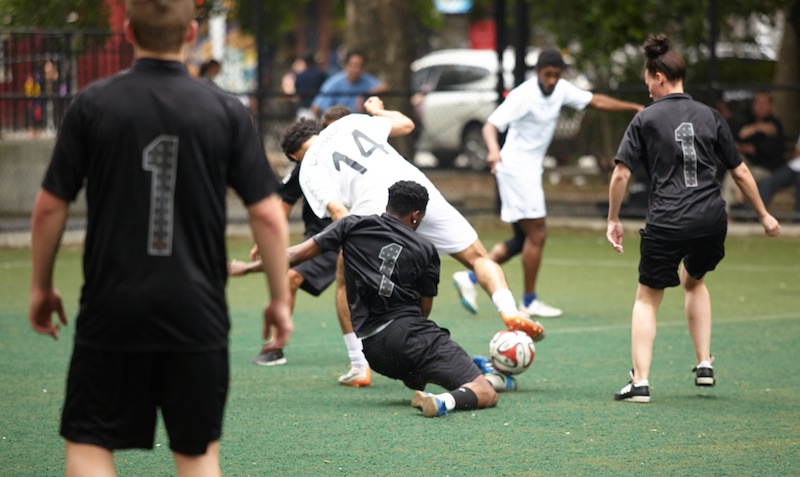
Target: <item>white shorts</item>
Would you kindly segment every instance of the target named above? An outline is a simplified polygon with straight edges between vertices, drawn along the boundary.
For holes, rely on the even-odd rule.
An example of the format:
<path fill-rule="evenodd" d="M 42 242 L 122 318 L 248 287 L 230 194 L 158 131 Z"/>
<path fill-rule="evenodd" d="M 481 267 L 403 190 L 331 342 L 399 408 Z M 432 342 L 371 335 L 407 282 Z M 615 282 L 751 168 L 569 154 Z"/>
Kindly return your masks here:
<path fill-rule="evenodd" d="M 496 177 L 501 203 L 501 218 L 504 222 L 513 223 L 523 219 L 538 219 L 546 216 L 545 198 L 542 186 L 542 174 L 509 174 L 498 171 Z"/>
<path fill-rule="evenodd" d="M 440 254 L 454 254 L 465 250 L 478 240 L 477 232 L 458 210 L 448 203 L 438 191 L 429 191 L 429 201 L 425 215 L 417 231 L 419 235 L 431 242 Z"/>

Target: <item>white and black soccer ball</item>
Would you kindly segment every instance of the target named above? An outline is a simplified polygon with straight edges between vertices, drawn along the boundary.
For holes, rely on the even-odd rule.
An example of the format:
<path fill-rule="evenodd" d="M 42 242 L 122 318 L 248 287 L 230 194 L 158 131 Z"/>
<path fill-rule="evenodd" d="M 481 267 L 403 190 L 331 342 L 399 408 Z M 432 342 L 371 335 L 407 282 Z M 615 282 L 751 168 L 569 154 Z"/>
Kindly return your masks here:
<path fill-rule="evenodd" d="M 520 374 L 527 370 L 533 362 L 535 354 L 535 348 L 533 340 L 524 332 L 520 331 L 506 330 L 502 330 L 494 335 L 489 344 L 489 354 L 491 363 L 497 371 L 509 374 Z"/>

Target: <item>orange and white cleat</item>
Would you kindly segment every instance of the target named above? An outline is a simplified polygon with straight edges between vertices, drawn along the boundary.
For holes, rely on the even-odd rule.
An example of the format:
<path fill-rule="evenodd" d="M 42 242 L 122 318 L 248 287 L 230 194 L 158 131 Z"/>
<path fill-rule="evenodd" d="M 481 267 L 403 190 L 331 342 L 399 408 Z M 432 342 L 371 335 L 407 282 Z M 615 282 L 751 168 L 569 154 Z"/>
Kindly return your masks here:
<path fill-rule="evenodd" d="M 545 332 L 540 322 L 537 321 L 530 318 L 527 313 L 520 311 L 516 311 L 511 313 L 501 313 L 501 316 L 505 324 L 509 329 L 522 331 L 529 335 L 533 341 L 542 341 L 545 337 Z"/>
<path fill-rule="evenodd" d="M 338 378 L 339 383 L 346 386 L 357 387 L 368 387 L 371 383 L 371 369 L 368 367 L 355 367 L 351 366 L 350 370 L 345 374 Z"/>

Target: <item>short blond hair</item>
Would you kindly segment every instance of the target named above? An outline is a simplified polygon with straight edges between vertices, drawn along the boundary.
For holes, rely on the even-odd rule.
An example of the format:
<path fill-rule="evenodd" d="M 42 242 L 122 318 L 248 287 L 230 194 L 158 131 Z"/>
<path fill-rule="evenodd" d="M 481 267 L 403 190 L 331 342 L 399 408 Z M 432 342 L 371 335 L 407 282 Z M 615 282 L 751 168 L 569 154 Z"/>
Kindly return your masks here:
<path fill-rule="evenodd" d="M 126 0 L 127 12 L 127 17 L 130 23 L 136 43 L 144 49 L 160 53 L 177 52 L 183 47 L 188 26 L 194 19 L 196 15 L 196 6 L 194 0 Z"/>

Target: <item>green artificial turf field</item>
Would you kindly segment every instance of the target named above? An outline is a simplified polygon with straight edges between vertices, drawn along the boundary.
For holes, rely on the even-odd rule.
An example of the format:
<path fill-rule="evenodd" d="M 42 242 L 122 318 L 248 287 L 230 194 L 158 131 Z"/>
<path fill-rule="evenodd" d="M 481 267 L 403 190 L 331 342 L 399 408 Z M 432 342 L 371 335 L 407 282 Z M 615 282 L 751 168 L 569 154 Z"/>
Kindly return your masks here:
<path fill-rule="evenodd" d="M 800 357 L 800 238 L 728 237 L 726 259 L 707 281 L 712 297 L 716 388 L 704 389 L 693 386 L 694 355 L 685 322 L 681 289 L 668 289 L 661 308 L 651 379 L 651 404 L 614 403 L 611 395 L 626 383 L 630 367 L 629 320 L 637 279 L 638 235 L 628 230 L 625 255 L 616 255 L 599 232 L 553 228 L 546 247 L 538 291 L 545 301 L 566 310 L 562 318 L 542 320 L 548 337 L 536 345 L 537 355 L 529 371 L 518 377 L 519 392 L 501 394 L 497 408 L 427 419 L 409 405 L 412 392 L 399 383 L 374 374 L 370 388 L 353 389 L 337 385 L 336 377 L 347 370 L 348 359 L 335 316 L 331 289 L 318 299 L 301 292 L 295 312 L 296 329 L 286 353 L 288 364 L 267 369 L 249 363 L 260 347 L 261 324 L 260 309 L 265 300 L 264 277 L 251 275 L 232 280 L 227 289 L 232 318 L 231 353 L 232 376 L 221 454 L 223 473 L 228 476 L 367 476 L 706 475 L 800 475 L 800 376 L 795 369 Z M 0 249 L 0 350 L 2 354 L 0 389 L 0 474 L 12 476 L 55 476 L 63 474 L 63 442 L 57 433 L 74 323 L 62 331 L 59 342 L 34 334 L 26 321 L 31 252 L 23 249 Z M 503 326 L 487 295 L 479 296 L 480 313 L 470 316 L 460 305 L 449 277 L 461 267 L 451 258 L 443 256 L 441 287 L 432 315 L 470 354 L 486 354 L 489 338 Z M 159 427 L 154 452 L 126 451 L 115 454 L 120 476 L 158 476 L 175 474 L 163 427 Z M 60 253 L 55 277 L 71 319 L 75 316 L 80 285 L 80 249 L 67 247 Z M 518 257 L 504 266 L 514 294 L 520 296 L 521 269 Z M 505 226 L 479 231 L 487 247 L 505 237 Z M 246 257 L 249 241 L 231 240 L 231 256 Z"/>

